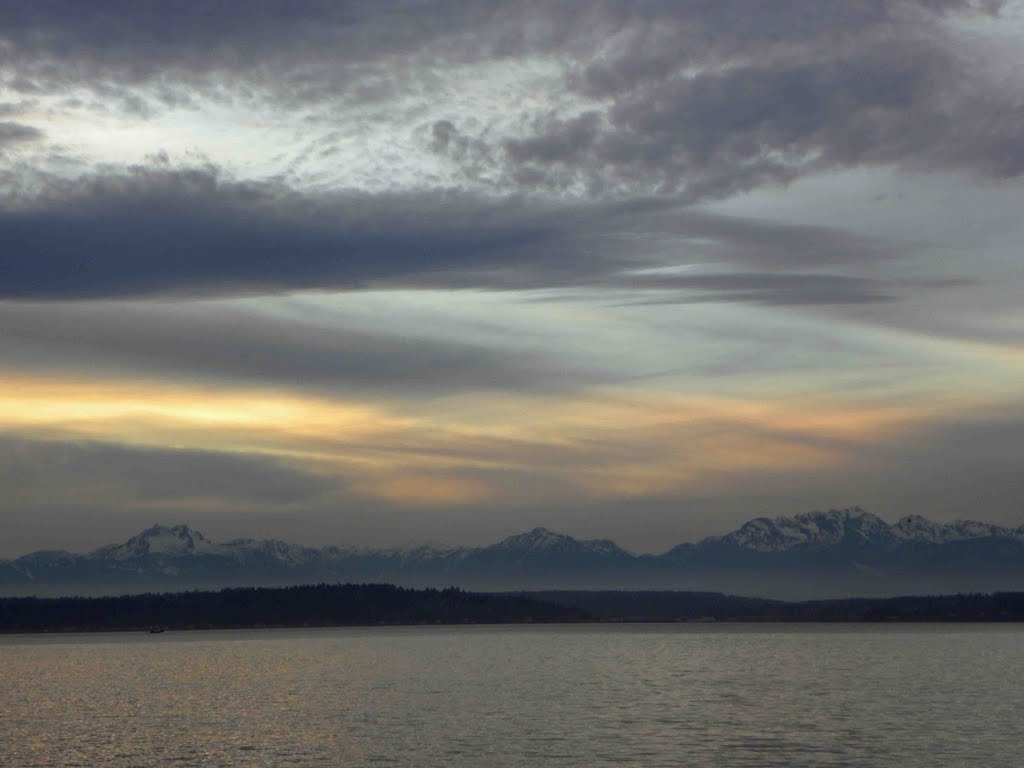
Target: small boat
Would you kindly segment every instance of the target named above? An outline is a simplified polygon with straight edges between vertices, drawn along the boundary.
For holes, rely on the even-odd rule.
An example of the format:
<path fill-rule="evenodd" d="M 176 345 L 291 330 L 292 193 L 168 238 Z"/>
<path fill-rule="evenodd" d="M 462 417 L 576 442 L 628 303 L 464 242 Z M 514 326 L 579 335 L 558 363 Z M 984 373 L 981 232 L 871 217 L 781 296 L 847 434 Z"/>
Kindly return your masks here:
<path fill-rule="evenodd" d="M 148 634 L 157 634 L 162 633 L 166 631 L 164 627 L 155 625 L 148 628 Z"/>

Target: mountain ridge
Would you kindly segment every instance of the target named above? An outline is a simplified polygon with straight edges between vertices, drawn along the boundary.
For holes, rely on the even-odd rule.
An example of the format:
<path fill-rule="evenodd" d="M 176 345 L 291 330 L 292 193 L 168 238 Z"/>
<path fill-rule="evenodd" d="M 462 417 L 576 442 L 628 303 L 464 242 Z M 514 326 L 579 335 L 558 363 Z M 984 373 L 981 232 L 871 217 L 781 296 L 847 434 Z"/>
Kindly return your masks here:
<path fill-rule="evenodd" d="M 814 597 L 897 593 L 908 587 L 1009 589 L 1024 586 L 1024 527 L 1010 528 L 971 520 L 937 523 L 917 514 L 903 517 L 891 524 L 859 507 L 811 511 L 790 517 L 757 517 L 725 534 L 678 545 L 661 554 L 634 554 L 607 539 L 579 539 L 541 527 L 480 547 L 365 549 L 339 546 L 309 547 L 274 539 L 239 538 L 216 543 L 188 525 L 154 525 L 119 544 L 108 544 L 81 555 L 61 550 L 42 550 L 0 562 L 0 594 L 100 594 L 122 589 L 182 587 L 197 588 L 251 584 L 280 585 L 304 581 L 381 580 L 412 587 L 453 585 L 485 589 L 569 588 L 727 588 L 740 593 L 787 597 Z M 810 576 L 818 581 L 819 591 L 799 584 Z"/>

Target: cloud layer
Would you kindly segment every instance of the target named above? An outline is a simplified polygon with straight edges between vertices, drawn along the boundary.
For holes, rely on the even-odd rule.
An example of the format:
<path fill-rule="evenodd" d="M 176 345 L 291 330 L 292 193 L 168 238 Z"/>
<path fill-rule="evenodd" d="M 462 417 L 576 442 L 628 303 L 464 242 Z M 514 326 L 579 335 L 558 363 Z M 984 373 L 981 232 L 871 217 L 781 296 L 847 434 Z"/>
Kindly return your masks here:
<path fill-rule="evenodd" d="M 363 1 L 223 2 L 0 2 L 0 432 L 0 494 L 47 520 L 109 522 L 168 508 L 238 522 L 255 515 L 291 540 L 346 529 L 354 541 L 382 541 L 396 525 L 423 538 L 487 540 L 529 525 L 572 525 L 580 535 L 690 539 L 766 511 L 878 503 L 888 512 L 974 516 L 972 497 L 1009 516 L 1017 466 L 973 459 L 989 437 L 1006 447 L 1017 433 L 1024 319 L 1020 314 L 1024 139 L 1024 85 L 1018 64 L 1024 5 L 1020 0 L 775 0 Z M 28 513 L 13 510 L 1 522 L 16 528 Z"/>

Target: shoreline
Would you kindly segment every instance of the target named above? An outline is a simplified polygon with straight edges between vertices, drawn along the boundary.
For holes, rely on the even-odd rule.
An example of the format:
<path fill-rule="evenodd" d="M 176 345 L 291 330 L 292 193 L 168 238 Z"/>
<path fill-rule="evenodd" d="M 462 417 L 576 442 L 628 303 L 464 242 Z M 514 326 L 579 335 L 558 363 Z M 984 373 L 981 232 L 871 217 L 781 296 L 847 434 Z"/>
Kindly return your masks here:
<path fill-rule="evenodd" d="M 412 626 L 475 626 L 573 624 L 578 625 L 667 624 L 712 625 L 724 623 L 773 624 L 1006 624 L 1024 622 L 1024 592 L 910 596 L 887 598 L 854 598 L 793 602 L 711 593 L 624 591 L 557 591 L 479 594 L 454 588 L 417 590 L 384 584 L 317 585 L 277 588 L 233 588 L 216 591 L 129 595 L 113 597 L 0 598 L 0 634 L 44 634 L 126 632 L 161 634 L 170 631 Z"/>

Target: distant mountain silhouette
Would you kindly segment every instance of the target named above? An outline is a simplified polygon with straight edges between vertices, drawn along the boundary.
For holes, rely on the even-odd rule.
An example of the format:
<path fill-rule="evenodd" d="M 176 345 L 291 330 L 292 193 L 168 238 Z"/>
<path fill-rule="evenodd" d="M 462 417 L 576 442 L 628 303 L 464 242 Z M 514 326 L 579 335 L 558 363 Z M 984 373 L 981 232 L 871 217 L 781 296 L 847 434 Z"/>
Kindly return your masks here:
<path fill-rule="evenodd" d="M 485 547 L 390 549 L 374 550 L 331 546 L 322 548 L 303 547 L 276 540 L 239 539 L 217 544 L 187 526 L 154 526 L 127 540 L 84 554 L 42 550 L 13 560 L 0 561 L 0 595 L 102 594 L 240 586 L 274 586 L 320 582 L 386 582 L 413 587 L 454 586 L 482 590 L 572 589 L 676 589 L 716 591 L 789 599 L 1010 590 L 1024 589 L 1024 530 L 971 521 L 940 524 L 919 516 L 904 517 L 893 525 L 859 508 L 809 512 L 794 517 L 758 518 L 725 535 L 679 545 L 660 555 L 635 555 L 606 540 L 582 540 L 538 528 Z"/>

